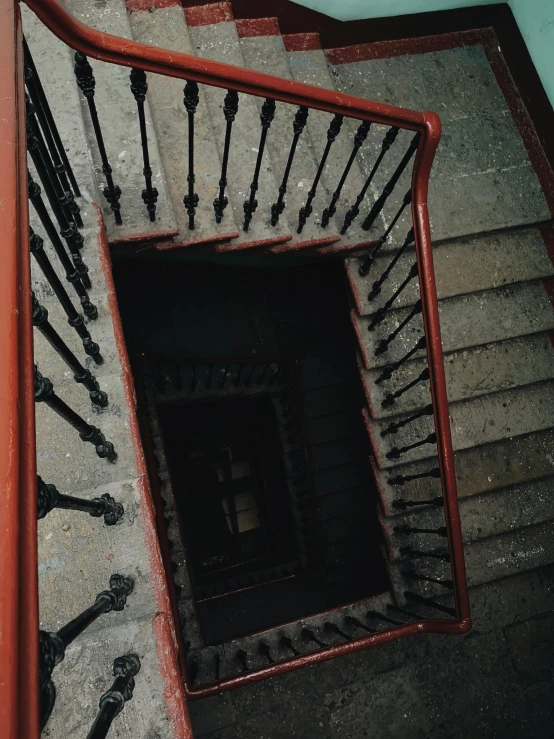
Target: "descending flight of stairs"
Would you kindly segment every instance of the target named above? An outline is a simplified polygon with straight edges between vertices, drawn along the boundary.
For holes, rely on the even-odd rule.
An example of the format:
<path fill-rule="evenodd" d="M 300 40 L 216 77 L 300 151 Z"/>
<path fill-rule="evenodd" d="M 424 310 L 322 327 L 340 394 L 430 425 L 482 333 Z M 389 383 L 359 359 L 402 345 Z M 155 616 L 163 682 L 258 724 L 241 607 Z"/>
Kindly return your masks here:
<path fill-rule="evenodd" d="M 189 53 L 368 98 L 440 113 L 444 136 L 433 168 L 429 197 L 442 334 L 462 526 L 470 588 L 554 562 L 554 351 L 550 336 L 554 322 L 548 282 L 553 276 L 554 235 L 549 207 L 518 130 L 482 48 L 478 45 L 405 56 L 330 64 L 314 33 L 281 37 L 276 19 L 234 22 L 228 3 L 184 10 L 178 5 L 127 12 L 123 0 L 107 0 L 97 7 L 86 0 L 65 0 L 66 7 L 88 25 L 148 44 Z M 149 222 L 141 199 L 142 163 L 135 102 L 129 91 L 128 70 L 94 62 L 99 113 L 116 183 L 122 187 L 123 226 L 116 226 L 107 204 L 103 204 L 109 242 L 117 249 L 155 248 L 168 260 L 206 253 L 288 253 L 343 259 L 352 294 L 351 321 L 359 343 L 359 374 L 368 401 L 363 411 L 381 503 L 381 517 L 394 594 L 405 591 L 407 583 L 401 548 L 428 550 L 438 546 L 436 534 L 410 536 L 407 527 L 435 529 L 443 525 L 441 509 L 434 506 L 408 506 L 440 495 L 438 479 L 418 476 L 436 465 L 435 446 L 423 445 L 397 458 L 386 454 L 432 432 L 432 419 L 425 415 L 394 433 L 382 434 L 389 425 L 423 409 L 431 402 L 427 383 L 416 384 L 391 405 L 383 404 L 391 383 L 380 378 L 384 368 L 402 357 L 422 334 L 421 321 L 413 321 L 408 343 L 396 342 L 387 353 L 375 356 L 375 347 L 409 312 L 419 297 L 415 285 L 403 291 L 393 311 L 371 332 L 367 316 L 382 305 L 404 279 L 413 261 L 413 247 L 402 256 L 376 300 L 368 301 L 368 293 L 393 256 L 387 246 L 365 276 L 359 276 L 362 249 L 388 226 L 393 208 L 367 234 L 357 222 L 344 238 L 339 227 L 372 165 L 373 147 L 359 156 L 344 189 L 335 221 L 323 230 L 319 222 L 349 156 L 354 126 L 346 122 L 323 174 L 312 215 L 300 235 L 296 230 L 298 210 L 304 205 L 326 138 L 329 116 L 312 112 L 295 161 L 294 187 L 288 187 L 287 207 L 275 229 L 267 225 L 268 206 L 275 201 L 289 146 L 294 111 L 282 106 L 273 122 L 257 198 L 261 204 L 247 233 L 242 230 L 243 202 L 247 197 L 259 139 L 259 108 L 255 100 L 243 95 L 233 130 L 227 207 L 221 223 L 216 225 L 211 204 L 217 189 L 224 136 L 223 91 L 202 86 L 196 117 L 196 189 L 200 198 L 195 231 L 190 231 L 182 202 L 186 180 L 186 121 L 182 81 L 149 75 L 147 118 L 151 162 L 159 195 L 156 223 Z M 395 388 L 410 384 L 425 368 L 424 351 L 420 351 L 395 374 Z M 74 85 L 70 58 L 57 41 L 59 89 Z M 99 190 L 104 182 L 87 113 L 83 113 Z M 431 578 L 445 577 L 445 563 L 421 559 L 420 572 Z M 443 588 L 431 582 L 408 583 L 422 595 L 443 596 Z M 409 227 L 406 220 L 390 240 L 393 246 L 401 243 Z M 385 182 L 378 178 L 373 196 Z M 43 45 L 53 42 L 45 31 Z"/>

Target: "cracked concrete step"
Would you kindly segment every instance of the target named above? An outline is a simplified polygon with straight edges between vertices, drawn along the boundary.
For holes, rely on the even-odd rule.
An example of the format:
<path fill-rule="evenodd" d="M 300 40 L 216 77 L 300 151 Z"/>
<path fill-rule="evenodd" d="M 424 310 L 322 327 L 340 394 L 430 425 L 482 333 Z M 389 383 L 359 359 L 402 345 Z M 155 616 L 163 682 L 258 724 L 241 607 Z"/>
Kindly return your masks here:
<path fill-rule="evenodd" d="M 533 229 L 467 239 L 446 244 L 434 249 L 433 256 L 438 300 L 481 291 L 514 283 L 540 279 L 554 275 L 554 266 L 549 256 L 539 229 Z M 407 277 L 415 261 L 415 250 L 412 246 L 401 256 L 382 285 L 380 294 L 370 301 L 368 297 L 373 285 L 390 265 L 393 255 L 377 258 L 371 266 L 367 276 L 361 277 L 358 270 L 363 260 L 355 258 L 346 260 L 346 268 L 357 310 L 360 315 L 367 315 L 377 310 L 391 298 Z M 396 308 L 410 306 L 418 301 L 420 294 L 418 280 L 413 278 L 399 295 L 394 304 Z"/>
<path fill-rule="evenodd" d="M 469 542 L 464 548 L 468 584 L 470 588 L 551 564 L 554 560 L 554 522 L 550 520 L 540 524 Z M 406 602 L 404 592 L 408 590 L 433 598 L 445 594 L 445 586 L 431 582 L 417 581 L 404 575 L 407 569 L 412 570 L 421 576 L 441 579 L 450 578 L 450 568 L 448 563 L 425 557 L 390 564 L 394 591 L 401 602 Z"/>
<path fill-rule="evenodd" d="M 449 404 L 453 449 L 457 451 L 549 428 L 553 425 L 554 385 L 550 381 Z M 393 449 L 408 446 L 425 438 L 434 431 L 432 416 L 424 416 L 409 423 L 394 434 L 389 434 L 382 438 L 381 433 L 390 425 L 388 420 L 372 421 L 366 413 L 365 418 L 377 464 L 382 469 L 417 460 L 436 457 L 436 445 L 432 443 L 417 447 L 397 456 L 389 457 Z"/>
<path fill-rule="evenodd" d="M 214 134 L 204 92 L 204 86 L 199 86 L 199 102 L 194 117 L 194 158 L 195 192 L 200 200 L 196 209 L 194 230 L 189 230 L 189 221 L 183 199 L 188 190 L 187 180 L 188 170 L 188 117 L 183 101 L 184 80 L 152 74 L 148 76 L 148 94 L 154 126 L 158 137 L 160 153 L 177 222 L 179 232 L 174 245 L 186 246 L 207 243 L 227 242 L 239 235 L 232 210 L 228 208 L 221 224 L 216 223 L 212 202 L 218 187 L 221 165 L 217 150 L 213 147 Z M 188 54 L 194 54 L 189 36 L 182 7 L 174 6 L 130 13 L 129 17 L 134 39 L 139 42 Z"/>
<path fill-rule="evenodd" d="M 462 349 L 554 329 L 554 311 L 542 282 L 526 282 L 484 292 L 451 298 L 439 302 L 439 307 L 443 352 L 448 353 Z M 384 353 L 375 357 L 375 350 L 380 341 L 388 337 L 410 313 L 411 308 L 402 308 L 388 313 L 372 332 L 368 330 L 370 319 L 358 316 L 356 311 L 352 310 L 351 317 L 358 339 L 365 368 L 370 369 L 396 362 L 415 346 L 423 333 L 421 314 L 416 315 L 400 332 Z M 413 358 L 424 356 L 424 350 L 418 350 Z"/>
<path fill-rule="evenodd" d="M 151 222 L 142 197 L 142 192 L 145 187 L 143 172 L 143 159 L 136 101 L 130 89 L 129 68 L 90 59 L 96 81 L 95 100 L 108 158 L 113 170 L 113 180 L 121 189 L 121 213 L 123 225 L 117 226 L 109 205 L 103 196 L 100 202 L 105 218 L 109 241 L 115 243 L 128 240 L 149 239 L 161 236 L 168 237 L 176 233 L 176 224 L 162 166 L 155 132 L 148 104 L 145 102 L 145 111 L 150 163 L 153 173 L 152 182 L 158 193 L 155 223 Z M 114 34 L 127 39 L 132 38 L 124 0 L 107 0 L 93 14 L 87 0 L 64 0 L 65 6 L 75 17 L 98 30 Z M 102 193 L 105 183 L 97 146 L 86 102 L 80 94 L 81 104 L 89 146 L 93 159 L 98 188 Z"/>
<path fill-rule="evenodd" d="M 506 439 L 479 447 L 475 447 L 456 452 L 454 456 L 458 494 L 459 498 L 482 494 L 488 491 L 520 484 L 554 475 L 554 429 L 550 428 L 546 430 Z M 404 510 L 397 505 L 403 501 L 411 501 L 420 502 L 435 498 L 441 494 L 440 481 L 432 476 L 403 481 L 405 477 L 421 474 L 435 467 L 435 461 L 427 459 L 421 461 L 400 465 L 391 470 L 379 470 L 372 460 L 378 486 L 382 508 L 386 516 L 401 514 Z M 398 477 L 402 477 L 402 482 L 394 482 Z"/>
<path fill-rule="evenodd" d="M 307 129 L 315 112 L 310 110 L 307 124 L 299 139 L 288 183 L 285 199 L 287 216 L 293 231 L 293 238 L 285 244 L 269 249 L 275 253 L 281 253 L 339 242 L 341 238 L 337 228 L 332 224 L 326 229 L 321 228 L 321 217 L 330 195 L 321 180 L 316 195 L 312 203 L 313 212 L 306 222 L 301 233 L 297 233 L 300 209 L 304 207 L 318 168 L 316 153 L 319 149 L 314 149 Z M 285 79 L 292 79 L 281 36 L 273 36 L 240 37 L 241 48 L 248 69 L 275 75 Z M 274 119 L 269 130 L 266 147 L 271 161 L 271 167 L 279 184 L 286 166 L 293 134 L 293 124 L 298 108 L 284 103 L 277 103 Z M 336 152 L 332 149 L 329 159 L 336 156 Z M 257 100 L 260 110 L 262 101 Z M 327 115 L 329 121 L 333 118 Z M 326 135 L 321 141 L 326 141 Z"/>
<path fill-rule="evenodd" d="M 323 49 L 314 49 L 306 51 L 294 51 L 286 52 L 292 78 L 297 81 L 328 89 L 334 89 L 333 83 L 326 57 Z M 336 189 L 352 151 L 354 136 L 361 122 L 346 118 L 340 133 L 333 145 L 322 174 L 322 181 L 328 193 L 332 194 Z M 383 233 L 384 225 L 380 215 L 374 225 L 368 232 L 361 229 L 361 219 L 356 219 L 346 233 L 336 245 L 321 248 L 318 253 L 325 254 L 345 253 L 353 249 L 362 247 L 378 238 Z M 354 202 L 364 183 L 364 179 L 357 160 L 355 160 L 344 184 L 334 218 L 336 228 L 340 231 L 343 224 L 346 211 Z M 307 127 L 314 151 L 322 151 L 325 144 L 330 119 L 329 115 L 313 109 L 308 120 Z M 328 206 L 330 198 L 324 207 Z"/>
<path fill-rule="evenodd" d="M 531 164 L 523 142 L 482 46 L 474 45 L 435 52 L 335 65 L 331 71 L 336 88 L 357 95 L 418 110 L 437 110 L 441 116 L 443 133 L 431 174 L 429 197 L 432 231 L 435 241 L 550 220 L 550 214 L 536 174 Z M 374 192 L 382 188 L 390 173 L 393 160 L 388 158 L 383 169 L 376 178 Z M 392 205 L 401 198 L 408 184 L 409 172 L 405 172 L 390 200 Z M 461 100 L 452 100 L 456 90 Z M 406 233 L 408 229 L 402 226 L 398 231 Z"/>
<path fill-rule="evenodd" d="M 461 499 L 459 505 L 464 544 L 480 539 L 495 536 L 541 523 L 554 519 L 554 496 L 552 492 L 554 485 L 554 478 L 548 477 L 522 484 Z M 420 551 L 430 550 L 443 544 L 445 538 L 433 533 L 411 533 L 403 529 L 405 527 L 435 530 L 445 526 L 443 507 L 429 506 L 419 510 L 415 509 L 402 515 L 381 519 L 386 536 L 389 553 L 392 560 L 402 559 L 401 548 L 408 547 Z"/>
<path fill-rule="evenodd" d="M 444 364 L 446 377 L 448 398 L 451 403 L 554 378 L 554 347 L 548 334 L 540 333 L 458 351 L 446 355 Z M 394 405 L 382 408 L 382 404 L 388 394 L 406 386 L 418 377 L 427 365 L 426 359 L 421 359 L 407 362 L 394 372 L 392 378 L 376 384 L 382 373 L 381 369 L 365 370 L 360 362 L 360 370 L 371 418 L 381 418 L 416 411 L 431 403 L 429 382 L 420 382 L 396 399 Z"/>
<path fill-rule="evenodd" d="M 243 204 L 250 194 L 250 186 L 255 167 L 260 131 L 260 120 L 256 101 L 251 95 L 239 95 L 239 105 L 232 131 L 229 159 L 227 195 L 229 199 L 229 207 L 233 208 L 235 222 L 241 230 L 244 218 Z M 260 174 L 257 198 L 259 205 L 248 232 L 240 231 L 240 236 L 227 246 L 216 247 L 216 251 L 222 252 L 257 246 L 270 246 L 289 241 L 292 233 L 286 217 L 286 212 L 282 214 L 276 227 L 270 226 L 271 206 L 278 197 L 278 184 L 274 174 L 266 164 Z M 197 56 L 239 66 L 246 67 L 234 22 L 223 21 L 215 24 L 203 25 L 187 25 L 193 50 Z M 225 91 L 218 88 L 206 86 L 205 93 L 210 112 L 216 147 L 222 159 L 226 125 L 223 111 Z"/>

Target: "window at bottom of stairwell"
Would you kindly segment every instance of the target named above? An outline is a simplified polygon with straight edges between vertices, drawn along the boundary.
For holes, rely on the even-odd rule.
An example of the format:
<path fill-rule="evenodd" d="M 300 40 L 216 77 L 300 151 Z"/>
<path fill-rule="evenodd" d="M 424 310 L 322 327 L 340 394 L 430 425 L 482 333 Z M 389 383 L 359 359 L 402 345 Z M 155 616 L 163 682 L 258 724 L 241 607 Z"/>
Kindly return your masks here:
<path fill-rule="evenodd" d="M 240 492 L 232 492 L 228 495 L 222 494 L 222 505 L 228 527 L 231 534 L 236 536 L 260 527 L 260 518 L 255 493 L 252 489 L 253 478 L 250 463 L 246 460 L 237 461 L 232 459 L 232 449 L 221 450 L 227 463 L 216 468 L 217 478 L 222 487 L 231 485 L 244 489 Z"/>

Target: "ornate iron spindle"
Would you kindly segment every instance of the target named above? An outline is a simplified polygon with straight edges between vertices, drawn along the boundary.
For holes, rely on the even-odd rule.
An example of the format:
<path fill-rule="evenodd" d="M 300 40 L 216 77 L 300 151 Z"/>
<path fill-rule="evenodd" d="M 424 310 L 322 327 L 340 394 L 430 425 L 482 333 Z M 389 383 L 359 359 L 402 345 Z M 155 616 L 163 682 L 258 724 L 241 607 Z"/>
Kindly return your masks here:
<path fill-rule="evenodd" d="M 414 601 L 423 604 L 452 616 L 456 616 L 456 609 L 448 607 L 441 604 L 437 603 L 431 599 L 409 591 L 404 591 L 404 596 L 406 599 Z"/>
<path fill-rule="evenodd" d="M 373 283 L 372 288 L 368 296 L 368 301 L 372 300 L 380 294 L 382 285 L 388 277 L 390 273 L 408 246 L 415 241 L 415 233 L 413 228 L 409 231 L 405 240 L 394 256 L 390 263 L 377 281 Z M 365 263 L 360 268 L 360 273 L 362 276 L 362 268 L 365 268 Z M 367 269 L 363 274 L 367 274 L 371 261 Z"/>
<path fill-rule="evenodd" d="M 426 344 L 426 337 L 422 336 L 413 348 L 406 353 L 400 360 L 384 368 L 379 376 L 375 381 L 375 384 L 379 385 L 386 380 L 390 380 L 394 372 L 396 371 L 418 351 L 425 348 Z"/>
<path fill-rule="evenodd" d="M 42 184 L 55 217 L 58 222 L 61 235 L 66 242 L 72 257 L 73 262 L 84 287 L 89 289 L 91 285 L 88 270 L 82 259 L 80 252 L 84 243 L 83 237 L 78 230 L 74 222 L 70 219 L 53 183 L 54 179 L 59 189 L 59 182 L 54 174 L 50 176 L 46 162 L 47 153 L 35 120 L 27 105 L 27 148 Z M 32 177 L 29 181 L 29 193 L 31 191 Z M 33 184 L 32 188 L 36 192 L 37 186 Z"/>
<path fill-rule="evenodd" d="M 368 326 L 368 330 L 372 331 L 379 323 L 383 321 L 387 313 L 391 308 L 397 298 L 414 278 L 418 275 L 418 264 L 414 262 L 407 276 L 394 293 L 385 303 L 385 304 L 376 311 L 370 315 L 372 321 Z"/>
<path fill-rule="evenodd" d="M 247 672 L 248 668 L 247 654 L 245 650 L 239 649 L 235 656 L 235 660 L 239 663 L 241 667 L 243 672 Z"/>
<path fill-rule="evenodd" d="M 433 432 L 423 439 L 406 446 L 400 447 L 393 447 L 385 456 L 389 459 L 398 459 L 401 455 L 426 444 L 436 444 L 436 434 L 437 433 Z"/>
<path fill-rule="evenodd" d="M 86 739 L 106 739 L 113 721 L 123 709 L 126 702 L 132 699 L 135 685 L 134 679 L 141 667 L 140 659 L 134 653 L 116 658 L 113 664 L 113 670 L 114 680 L 110 689 L 101 696 L 99 703 L 100 710 L 88 734 Z"/>
<path fill-rule="evenodd" d="M 223 375 L 219 388 L 224 389 L 228 375 L 229 371 L 229 363 L 226 363 L 224 368 Z"/>
<path fill-rule="evenodd" d="M 250 187 L 250 194 L 248 199 L 244 201 L 243 209 L 245 214 L 243 230 L 247 232 L 254 213 L 257 209 L 258 203 L 256 196 L 259 184 L 259 175 L 268 132 L 274 117 L 276 105 L 274 100 L 267 98 L 263 104 L 260 115 L 261 126 L 262 128 L 253 178 Z"/>
<path fill-rule="evenodd" d="M 392 423 L 381 432 L 381 437 L 385 437 L 388 435 L 397 433 L 399 429 L 422 417 L 433 415 L 433 407 L 431 403 L 423 409 L 401 421 Z"/>
<path fill-rule="evenodd" d="M 373 619 L 380 620 L 391 625 L 398 626 L 402 625 L 402 622 L 394 621 L 396 620 L 391 619 L 383 614 L 373 610 L 367 612 L 366 616 L 369 620 Z"/>
<path fill-rule="evenodd" d="M 266 658 L 269 664 L 273 664 L 275 661 L 271 654 L 271 651 L 270 647 L 267 643 L 262 641 L 258 646 L 258 653 L 262 656 Z"/>
<path fill-rule="evenodd" d="M 321 647 L 325 647 L 329 646 L 328 644 L 319 639 L 311 629 L 306 628 L 302 628 L 301 635 L 304 641 L 308 642 L 312 642 L 316 644 Z"/>
<path fill-rule="evenodd" d="M 400 534 L 404 535 L 421 534 L 431 534 L 436 535 L 447 538 L 447 531 L 446 527 L 428 528 L 420 528 L 407 525 L 400 525 L 394 527 L 394 532 Z"/>
<path fill-rule="evenodd" d="M 374 164 L 372 169 L 355 201 L 354 205 L 347 211 L 340 234 L 344 235 L 352 223 L 359 213 L 359 207 L 364 198 L 369 187 L 383 159 L 398 135 L 399 131 L 398 127 L 391 127 L 387 132 L 384 138 L 381 146 L 381 150 Z"/>
<path fill-rule="evenodd" d="M 396 400 L 413 387 L 420 383 L 429 379 L 430 375 L 429 369 L 425 368 L 416 378 L 406 385 L 393 393 L 388 393 L 381 404 L 382 408 L 390 407 L 394 405 Z M 420 415 L 429 415 L 428 410 L 419 414 Z M 399 428 L 406 423 L 402 423 L 397 427 Z M 397 431 L 392 431 L 389 433 L 394 433 Z M 431 411 L 432 413 L 432 406 Z"/>
<path fill-rule="evenodd" d="M 359 273 L 362 277 L 367 275 L 379 251 L 387 241 L 389 236 L 408 204 L 411 202 L 412 194 L 410 189 L 406 194 L 401 205 L 393 219 L 371 252 L 365 259 L 363 264 L 359 267 Z M 376 282 L 372 288 L 378 292 L 374 293 L 379 295 L 381 283 L 376 287 Z M 372 300 L 373 296 L 373 289 L 368 296 L 368 300 Z M 409 232 L 408 237 L 411 235 L 413 240 L 413 230 Z M 399 250 L 401 254 L 404 247 Z"/>
<path fill-rule="evenodd" d="M 40 670 L 40 706 L 41 730 L 46 723 L 54 706 L 56 693 L 52 678 L 53 669 L 64 659 L 66 648 L 101 615 L 113 611 L 120 611 L 124 608 L 127 598 L 133 591 L 133 579 L 119 574 L 115 574 L 110 577 L 109 584 L 110 588 L 98 594 L 93 605 L 63 627 L 57 632 L 50 632 L 40 631 L 39 638 Z"/>
<path fill-rule="evenodd" d="M 401 499 L 393 502 L 392 506 L 397 509 L 402 510 L 406 510 L 409 508 L 420 506 L 434 505 L 440 507 L 444 505 L 443 497 L 434 497 L 436 498 L 418 501 Z"/>
<path fill-rule="evenodd" d="M 299 138 L 306 124 L 309 112 L 307 107 L 301 106 L 297 111 L 293 123 L 293 138 L 281 184 L 279 188 L 279 194 L 277 202 L 271 206 L 271 225 L 276 226 L 280 216 L 285 207 L 285 201 L 284 199 L 287 189 L 288 180 L 292 166 Z"/>
<path fill-rule="evenodd" d="M 398 475 L 394 478 L 390 478 L 386 481 L 390 484 L 395 485 L 402 485 L 413 480 L 420 479 L 426 477 L 436 478 L 440 478 L 440 469 L 436 467 L 429 470 L 421 473 L 410 475 Z"/>
<path fill-rule="evenodd" d="M 55 394 L 52 382 L 41 374 L 35 364 L 34 377 L 34 393 L 36 402 L 43 402 L 78 431 L 81 439 L 94 445 L 97 454 L 100 458 L 104 458 L 111 462 L 115 462 L 117 456 L 112 443 L 106 440 L 100 429 L 89 424 Z"/>
<path fill-rule="evenodd" d="M 386 186 L 384 188 L 382 193 L 376 201 L 363 223 L 362 228 L 365 230 L 369 230 L 377 217 L 381 212 L 388 198 L 393 191 L 397 183 L 407 166 L 417 148 L 421 134 L 417 133 L 413 138 L 406 152 Z"/>
<path fill-rule="evenodd" d="M 226 122 L 226 128 L 224 146 L 224 150 L 222 162 L 221 177 L 219 181 L 219 192 L 213 203 L 214 210 L 217 224 L 222 221 L 224 210 L 228 204 L 228 199 L 225 195 L 225 189 L 227 185 L 227 173 L 232 126 L 238 110 L 239 100 L 237 92 L 233 90 L 228 90 L 224 100 L 223 112 Z"/>
<path fill-rule="evenodd" d="M 214 656 L 214 669 L 215 679 L 217 682 L 220 678 L 221 657 L 220 657 L 219 653 L 215 653 Z"/>
<path fill-rule="evenodd" d="M 415 550 L 410 547 L 401 547 L 399 551 L 402 556 L 415 558 L 416 559 L 428 558 L 435 559 L 446 562 L 450 562 L 450 556 L 448 552 L 432 550 L 428 551 L 423 551 Z"/>
<path fill-rule="evenodd" d="M 55 145 L 63 164 L 65 173 L 69 179 L 73 193 L 76 197 L 80 197 L 81 193 L 70 164 L 47 99 L 37 70 L 35 65 L 29 48 L 25 38 L 23 38 L 24 54 L 25 62 L 32 71 L 36 96 L 35 106 L 42 111 L 47 125 L 55 142 Z"/>
<path fill-rule="evenodd" d="M 198 86 L 196 82 L 187 81 L 184 90 L 184 103 L 188 118 L 188 173 L 187 177 L 188 193 L 183 197 L 183 202 L 186 209 L 189 221 L 188 225 L 190 230 L 194 230 L 195 226 L 195 214 L 199 199 L 198 195 L 194 191 L 195 178 L 194 169 L 194 117 L 199 101 L 199 93 Z"/>
<path fill-rule="evenodd" d="M 406 317 L 390 335 L 385 339 L 381 340 L 375 350 L 376 357 L 377 356 L 387 351 L 389 346 L 400 332 L 415 316 L 422 312 L 422 303 L 420 298 L 414 305 L 409 313 Z"/>
<path fill-rule="evenodd" d="M 149 214 L 150 221 L 154 222 L 156 219 L 156 204 L 158 197 L 158 190 L 152 186 L 152 170 L 150 164 L 144 105 L 148 88 L 146 77 L 144 70 L 133 68 L 130 73 L 130 88 L 136 100 L 138 113 L 144 167 L 143 168 L 143 174 L 145 178 L 145 189 L 142 191 L 141 196 Z"/>
<path fill-rule="evenodd" d="M 392 611 L 399 614 L 406 616 L 411 619 L 419 620 L 420 616 L 412 612 L 394 605 L 389 604 L 386 607 L 388 611 Z"/>
<path fill-rule="evenodd" d="M 332 622 L 326 621 L 324 624 L 324 629 L 339 636 L 345 640 L 348 641 L 352 640 L 353 637 L 347 634 L 342 630 L 338 626 Z"/>
<path fill-rule="evenodd" d="M 33 109 L 38 119 L 48 155 L 48 165 L 54 184 L 59 185 L 58 199 L 61 205 L 67 210 L 77 227 L 82 228 L 83 222 L 80 213 L 80 209 L 74 198 L 66 173 L 65 167 L 57 148 L 52 132 L 50 128 L 37 91 L 36 75 L 25 54 L 25 81 Z"/>
<path fill-rule="evenodd" d="M 407 570 L 405 571 L 401 571 L 402 576 L 413 581 L 429 582 L 442 585 L 448 589 L 453 589 L 453 581 L 450 579 L 444 579 L 421 575 L 413 570 Z"/>
<path fill-rule="evenodd" d="M 59 235 L 52 221 L 41 196 L 41 188 L 33 179 L 28 171 L 28 195 L 39 218 L 48 235 L 54 249 L 65 271 L 66 280 L 71 283 L 80 300 L 85 315 L 91 320 L 95 320 L 98 316 L 98 310 L 91 301 L 82 280 L 82 273 L 86 278 L 89 285 L 90 281 L 86 275 L 87 267 L 80 261 L 80 271 L 67 253 Z"/>
<path fill-rule="evenodd" d="M 122 517 L 124 513 L 123 505 L 115 500 L 111 495 L 104 493 L 99 497 L 88 500 L 61 494 L 54 485 L 45 483 L 40 476 L 37 476 L 37 495 L 38 519 L 42 519 L 55 508 L 59 508 L 67 510 L 75 510 L 87 513 L 91 516 L 97 518 L 103 516 L 105 525 L 115 525 Z"/>
<path fill-rule="evenodd" d="M 97 380 L 88 369 L 84 368 L 48 320 L 49 315 L 47 309 L 39 303 L 33 290 L 32 295 L 32 315 L 33 325 L 38 328 L 41 333 L 72 371 L 76 382 L 82 384 L 89 392 L 91 403 L 101 408 L 107 407 L 108 403 L 108 397 L 106 393 L 101 390 Z"/>
<path fill-rule="evenodd" d="M 113 183 L 112 170 L 106 152 L 94 97 L 95 93 L 95 80 L 91 66 L 86 56 L 80 52 L 76 52 L 74 69 L 78 85 L 86 99 L 102 163 L 102 171 L 106 179 L 107 185 L 103 191 L 104 196 L 109 203 L 117 224 L 121 225 L 122 221 L 120 211 L 120 205 L 119 201 L 121 194 L 120 188 Z"/>
<path fill-rule="evenodd" d="M 336 205 L 340 197 L 341 192 L 347 177 L 356 157 L 358 151 L 367 137 L 371 124 L 369 121 L 363 121 L 360 125 L 354 137 L 354 143 L 353 148 L 337 187 L 333 194 L 332 198 L 328 207 L 323 210 L 322 217 L 322 227 L 326 227 L 329 223 L 330 219 L 336 212 Z"/>
<path fill-rule="evenodd" d="M 93 341 L 82 316 L 78 313 L 70 299 L 60 279 L 52 266 L 48 257 L 44 250 L 44 243 L 42 238 L 30 228 L 30 251 L 53 290 L 68 318 L 68 322 L 71 327 L 75 329 L 82 341 L 84 350 L 86 354 L 92 357 L 96 364 L 102 364 L 103 361 L 98 344 Z"/>
<path fill-rule="evenodd" d="M 299 219 L 297 233 L 300 234 L 307 220 L 310 216 L 313 209 L 311 204 L 316 194 L 317 188 L 331 148 L 342 127 L 343 119 L 343 115 L 336 114 L 330 123 L 327 135 L 327 142 L 319 164 L 318 169 L 311 188 L 308 193 L 308 197 L 304 206 L 299 210 Z"/>
<path fill-rule="evenodd" d="M 365 631 L 369 633 L 376 633 L 376 630 L 369 627 L 357 618 L 352 616 L 347 615 L 349 616 L 345 616 L 345 623 Z"/>
<path fill-rule="evenodd" d="M 294 656 L 298 656 L 300 653 L 295 647 L 291 639 L 285 635 L 280 636 L 280 642 L 281 646 L 289 650 Z"/>

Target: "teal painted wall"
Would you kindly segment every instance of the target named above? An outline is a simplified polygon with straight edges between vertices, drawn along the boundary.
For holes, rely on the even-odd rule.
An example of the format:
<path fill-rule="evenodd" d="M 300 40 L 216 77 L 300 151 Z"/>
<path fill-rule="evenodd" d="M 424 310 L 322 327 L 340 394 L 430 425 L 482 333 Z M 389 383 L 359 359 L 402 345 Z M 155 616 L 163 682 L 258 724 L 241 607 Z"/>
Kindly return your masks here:
<path fill-rule="evenodd" d="M 554 107 L 554 0 L 508 0 L 534 63 L 550 100 Z M 375 18 L 451 9 L 503 2 L 506 0 L 293 0 L 297 3 L 343 21 L 367 18 Z"/>

